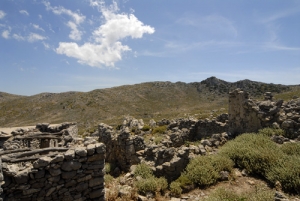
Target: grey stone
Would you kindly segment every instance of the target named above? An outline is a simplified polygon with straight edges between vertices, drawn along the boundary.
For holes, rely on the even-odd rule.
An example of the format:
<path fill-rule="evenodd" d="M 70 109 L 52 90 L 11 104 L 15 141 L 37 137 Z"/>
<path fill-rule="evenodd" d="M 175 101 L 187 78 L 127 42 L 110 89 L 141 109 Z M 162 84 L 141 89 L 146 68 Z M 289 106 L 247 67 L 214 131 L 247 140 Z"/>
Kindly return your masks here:
<path fill-rule="evenodd" d="M 104 189 L 95 189 L 97 190 L 93 190 L 90 194 L 90 198 L 92 199 L 102 197 L 105 193 Z"/>
<path fill-rule="evenodd" d="M 87 151 L 85 147 L 79 147 L 75 149 L 75 151 L 76 155 L 83 157 L 87 156 Z"/>
<path fill-rule="evenodd" d="M 65 152 L 64 156 L 67 161 L 69 161 L 75 158 L 75 151 L 76 150 L 70 149 L 66 152 Z"/>
<path fill-rule="evenodd" d="M 42 157 L 37 160 L 33 162 L 33 167 L 36 168 L 44 167 L 48 165 L 52 160 L 53 159 L 47 156 L 43 156 L 45 157 Z"/>
<path fill-rule="evenodd" d="M 62 172 L 62 178 L 65 179 L 70 179 L 74 177 L 75 177 L 75 176 L 77 172 L 76 171 L 73 171 L 69 172 Z"/>
<path fill-rule="evenodd" d="M 65 163 L 64 161 L 61 167 L 62 170 L 66 171 L 79 170 L 77 169 L 81 168 L 82 164 L 80 162 L 72 161 L 66 161 Z"/>
<path fill-rule="evenodd" d="M 52 167 L 49 171 L 49 172 L 51 175 L 52 176 L 56 176 L 61 174 L 61 170 L 59 169 L 52 169 Z"/>
<path fill-rule="evenodd" d="M 103 181 L 104 183 L 103 177 L 97 177 L 99 178 L 94 178 L 90 180 L 89 181 L 89 187 L 93 187 L 98 186 L 103 184 Z"/>

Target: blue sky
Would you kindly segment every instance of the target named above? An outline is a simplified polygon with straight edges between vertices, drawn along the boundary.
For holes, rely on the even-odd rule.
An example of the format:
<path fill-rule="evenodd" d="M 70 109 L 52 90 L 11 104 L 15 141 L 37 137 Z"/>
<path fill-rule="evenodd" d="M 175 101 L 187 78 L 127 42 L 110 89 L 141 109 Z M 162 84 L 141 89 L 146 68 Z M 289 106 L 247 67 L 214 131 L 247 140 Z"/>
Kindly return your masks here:
<path fill-rule="evenodd" d="M 294 0 L 226 0 L 121 0 L 111 1 L 89 0 L 0 0 L 0 91 L 23 95 L 32 95 L 44 92 L 87 91 L 102 88 L 153 81 L 190 82 L 199 82 L 211 76 L 215 76 L 221 79 L 232 82 L 244 79 L 248 79 L 270 83 L 289 84 L 300 84 L 300 1 Z"/>

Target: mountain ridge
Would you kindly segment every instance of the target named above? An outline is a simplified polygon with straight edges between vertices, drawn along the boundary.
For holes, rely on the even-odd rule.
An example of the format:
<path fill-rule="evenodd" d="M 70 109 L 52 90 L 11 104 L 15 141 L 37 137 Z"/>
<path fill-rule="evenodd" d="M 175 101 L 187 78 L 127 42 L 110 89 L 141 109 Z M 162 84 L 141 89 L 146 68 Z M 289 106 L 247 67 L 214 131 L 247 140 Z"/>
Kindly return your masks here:
<path fill-rule="evenodd" d="M 199 118 L 205 118 L 217 114 L 210 112 L 213 110 L 219 112 L 226 112 L 228 99 L 228 93 L 236 88 L 241 88 L 249 92 L 252 97 L 262 97 L 265 92 L 270 91 L 274 93 L 281 93 L 291 91 L 294 86 L 290 85 L 285 85 L 269 84 L 248 80 L 244 80 L 236 82 L 228 82 L 215 77 L 211 77 L 199 82 L 193 82 L 191 83 L 162 81 L 139 83 L 141 84 L 126 85 L 102 89 L 97 89 L 87 92 L 79 92 L 75 91 L 56 93 L 42 93 L 30 96 L 21 96 L 5 93 L 0 93 L 0 123 L 0 127 L 28 125 L 32 125 L 43 122 L 56 123 L 69 121 L 78 122 L 80 128 L 91 129 L 96 125 L 102 122 L 114 125 L 122 120 L 127 115 L 146 120 L 153 118 L 157 120 L 164 118 L 176 118 L 188 115 L 193 115 Z"/>

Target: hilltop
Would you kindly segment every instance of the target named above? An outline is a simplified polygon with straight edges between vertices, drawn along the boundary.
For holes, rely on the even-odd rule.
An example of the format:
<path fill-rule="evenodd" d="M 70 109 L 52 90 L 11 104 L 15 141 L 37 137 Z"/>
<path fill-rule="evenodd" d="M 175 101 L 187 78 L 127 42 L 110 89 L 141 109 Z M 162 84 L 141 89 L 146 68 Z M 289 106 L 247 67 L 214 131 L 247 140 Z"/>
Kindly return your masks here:
<path fill-rule="evenodd" d="M 292 86 L 276 84 L 270 84 L 248 80 L 243 80 L 236 82 L 228 82 L 215 77 L 211 77 L 199 82 L 188 83 L 178 82 L 174 83 L 170 82 L 150 82 L 132 85 L 126 85 L 117 87 L 102 89 L 97 89 L 87 92 L 43 93 L 31 96 L 21 96 L 0 92 L 0 126 L 5 127 L 12 126 L 33 125 L 40 122 L 56 123 L 69 121 L 72 122 L 78 122 L 79 128 L 90 130 L 92 133 L 95 126 L 102 122 L 114 125 L 121 120 L 127 115 L 131 115 L 146 120 L 153 118 L 157 120 L 164 118 L 172 118 L 181 117 L 187 115 L 192 115 L 198 118 L 204 118 L 221 113 L 227 110 L 228 95 L 229 91 L 239 88 L 243 89 L 249 92 L 251 96 L 259 99 L 265 92 L 269 91 L 275 94 L 299 94 L 299 86 Z"/>

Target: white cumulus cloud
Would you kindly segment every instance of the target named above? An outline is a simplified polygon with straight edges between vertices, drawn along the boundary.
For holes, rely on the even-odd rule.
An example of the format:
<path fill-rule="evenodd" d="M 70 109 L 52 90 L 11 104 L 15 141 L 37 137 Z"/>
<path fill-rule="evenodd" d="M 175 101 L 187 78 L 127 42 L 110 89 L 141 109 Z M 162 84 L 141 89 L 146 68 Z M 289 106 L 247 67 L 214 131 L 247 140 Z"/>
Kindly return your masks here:
<path fill-rule="evenodd" d="M 25 10 L 20 10 L 19 12 L 24 15 L 30 16 L 29 15 L 29 13 Z"/>
<path fill-rule="evenodd" d="M 73 40 L 81 40 L 81 35 L 82 37 L 83 32 L 78 29 L 78 26 L 82 23 L 83 23 L 86 17 L 83 15 L 79 13 L 74 12 L 70 10 L 60 6 L 61 7 L 52 7 L 49 2 L 44 2 L 44 6 L 45 5 L 47 10 L 51 10 L 54 14 L 59 15 L 60 15 L 64 14 L 69 16 L 73 20 L 69 21 L 68 21 L 67 25 L 70 29 L 71 27 L 71 32 L 69 35 L 69 37 Z"/>
<path fill-rule="evenodd" d="M 140 21 L 132 14 L 127 14 L 125 13 L 119 14 L 117 4 L 115 3 L 108 8 L 103 5 L 102 1 L 91 1 L 91 6 L 97 6 L 102 14 L 104 19 L 104 23 L 95 30 L 94 30 L 92 34 L 93 38 L 93 42 L 84 44 L 80 46 L 76 43 L 61 42 L 56 50 L 57 54 L 64 54 L 69 57 L 72 57 L 78 59 L 78 62 L 82 64 L 86 64 L 93 67 L 97 67 L 102 68 L 105 66 L 110 67 L 114 67 L 115 62 L 122 60 L 122 54 L 127 51 L 132 50 L 127 46 L 122 44 L 121 40 L 128 37 L 135 38 L 142 38 L 145 33 L 151 34 L 155 32 L 154 28 L 144 24 Z"/>
<path fill-rule="evenodd" d="M 6 30 L 2 32 L 2 36 L 3 38 L 8 39 L 10 34 L 10 31 L 8 30 Z"/>
<path fill-rule="evenodd" d="M 0 10 L 0 19 L 4 18 L 6 14 L 4 11 Z"/>

